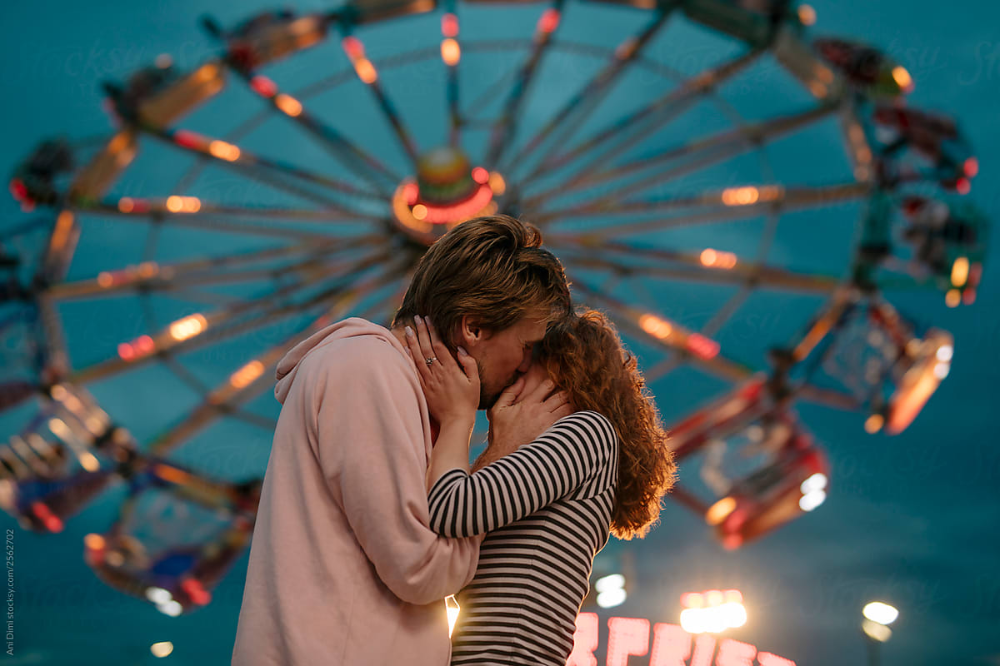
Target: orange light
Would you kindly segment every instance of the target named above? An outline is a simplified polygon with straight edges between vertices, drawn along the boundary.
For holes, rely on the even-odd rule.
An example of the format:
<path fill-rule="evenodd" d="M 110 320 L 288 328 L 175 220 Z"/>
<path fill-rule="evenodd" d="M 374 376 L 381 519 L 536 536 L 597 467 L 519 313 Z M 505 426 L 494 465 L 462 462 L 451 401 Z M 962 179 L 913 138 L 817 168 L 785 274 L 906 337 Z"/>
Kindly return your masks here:
<path fill-rule="evenodd" d="M 729 516 L 736 507 L 736 500 L 731 497 L 725 497 L 715 503 L 706 511 L 705 518 L 706 523 L 711 526 L 717 525 L 722 522 L 725 518 Z"/>
<path fill-rule="evenodd" d="M 903 92 L 908 93 L 913 89 L 913 82 L 912 78 L 906 69 L 900 65 L 893 68 L 892 73 L 893 78 Z"/>
<path fill-rule="evenodd" d="M 723 593 L 719 590 L 710 590 L 705 593 L 706 602 L 708 606 L 712 607 L 721 605 L 724 601 L 724 597 Z"/>
<path fill-rule="evenodd" d="M 672 334 L 672 327 L 670 323 L 652 314 L 642 314 L 639 319 L 639 326 L 647 333 L 662 340 L 667 340 Z"/>
<path fill-rule="evenodd" d="M 969 276 L 969 263 L 968 258 L 963 256 L 956 259 L 953 264 L 951 274 L 951 282 L 954 287 L 961 287 L 965 285 Z"/>
<path fill-rule="evenodd" d="M 228 161 L 236 161 L 240 156 L 240 149 L 236 146 L 220 140 L 213 140 L 209 145 L 209 153 L 216 157 Z"/>
<path fill-rule="evenodd" d="M 727 206 L 750 205 L 758 201 L 760 194 L 756 187 L 748 186 L 746 187 L 728 188 L 722 192 L 722 202 Z"/>
<path fill-rule="evenodd" d="M 97 551 L 102 550 L 106 547 L 106 543 L 105 539 L 101 534 L 91 533 L 86 535 L 84 539 L 85 547 L 89 550 Z"/>
<path fill-rule="evenodd" d="M 168 211 L 176 213 L 181 211 L 183 206 L 180 196 L 169 196 L 165 205 Z"/>
<path fill-rule="evenodd" d="M 411 212 L 414 218 L 418 220 L 423 220 L 427 217 L 428 211 L 427 207 L 422 204 L 418 204 L 413 207 Z"/>
<path fill-rule="evenodd" d="M 207 320 L 202 314 L 195 314 L 183 318 L 171 324 L 169 328 L 170 334 L 175 340 L 182 341 L 193 337 L 201 333 L 207 326 Z"/>
<path fill-rule="evenodd" d="M 949 307 L 956 307 L 960 304 L 961 300 L 961 292 L 957 289 L 950 289 L 946 294 L 946 305 Z"/>
<path fill-rule="evenodd" d="M 134 208 L 134 203 L 132 199 L 127 197 L 125 197 L 119 200 L 118 209 L 123 213 L 130 213 Z"/>
<path fill-rule="evenodd" d="M 506 186 L 504 178 L 497 172 L 491 172 L 489 176 L 489 186 L 495 195 L 501 195 L 505 192 Z"/>
<path fill-rule="evenodd" d="M 461 50 L 458 42 L 452 38 L 445 38 L 441 44 L 441 53 L 442 59 L 446 65 L 453 67 L 459 63 L 461 55 Z"/>
<path fill-rule="evenodd" d="M 54 230 L 53 230 L 50 244 L 52 249 L 57 252 L 62 250 L 68 241 L 74 222 L 74 216 L 72 212 L 67 210 L 62 210 L 58 216 Z"/>
<path fill-rule="evenodd" d="M 355 62 L 355 69 L 360 79 L 366 84 L 372 84 L 377 80 L 378 76 L 377 72 L 373 64 L 366 58 L 362 58 Z"/>
<path fill-rule="evenodd" d="M 717 251 L 710 248 L 703 250 L 700 256 L 700 260 L 703 265 L 707 267 L 713 267 L 727 269 L 733 268 L 737 264 L 737 259 L 735 254 L 728 252 Z"/>
<path fill-rule="evenodd" d="M 302 104 L 292 96 L 282 93 L 275 97 L 275 104 L 282 112 L 291 117 L 298 117 L 302 112 Z"/>
<path fill-rule="evenodd" d="M 230 384 L 236 388 L 241 389 L 249 385 L 263 374 L 264 366 L 259 360 L 254 360 L 242 367 L 233 374 L 230 379 Z"/>
<path fill-rule="evenodd" d="M 217 65 L 213 63 L 208 63 L 200 67 L 195 74 L 195 75 L 199 80 L 207 82 L 217 77 L 219 73 L 219 69 Z"/>
<path fill-rule="evenodd" d="M 870 434 L 877 433 L 883 427 L 884 419 L 881 414 L 871 414 L 866 420 L 864 426 L 866 432 Z"/>
<path fill-rule="evenodd" d="M 442 33 L 445 37 L 452 38 L 457 37 L 459 30 L 459 26 L 457 16 L 451 13 L 445 13 L 442 18 Z"/>
<path fill-rule="evenodd" d="M 97 282 L 99 286 L 103 288 L 107 288 L 111 287 L 114 283 L 114 279 L 111 273 L 107 272 L 100 272 L 97 278 Z"/>
<path fill-rule="evenodd" d="M 801 23 L 806 26 L 811 26 L 815 24 L 817 17 L 815 9 L 809 5 L 803 4 L 798 7 L 798 15 Z"/>

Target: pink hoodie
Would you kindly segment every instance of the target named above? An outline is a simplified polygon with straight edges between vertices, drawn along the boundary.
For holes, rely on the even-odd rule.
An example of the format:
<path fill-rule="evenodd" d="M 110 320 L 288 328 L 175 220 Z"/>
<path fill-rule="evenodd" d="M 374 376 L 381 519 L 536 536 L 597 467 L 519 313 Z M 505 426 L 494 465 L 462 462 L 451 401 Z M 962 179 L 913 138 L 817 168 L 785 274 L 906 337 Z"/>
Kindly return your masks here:
<path fill-rule="evenodd" d="M 386 328 L 352 317 L 322 329 L 290 350 L 278 364 L 275 396 L 282 405 L 266 472 L 251 548 L 246 582 L 232 660 L 233 666 L 389 666 L 395 664 L 445 666 L 451 657 L 444 597 L 461 589 L 475 575 L 480 539 L 444 539 L 430 530 L 425 479 L 432 443 L 428 411 L 416 374 L 400 342 Z"/>

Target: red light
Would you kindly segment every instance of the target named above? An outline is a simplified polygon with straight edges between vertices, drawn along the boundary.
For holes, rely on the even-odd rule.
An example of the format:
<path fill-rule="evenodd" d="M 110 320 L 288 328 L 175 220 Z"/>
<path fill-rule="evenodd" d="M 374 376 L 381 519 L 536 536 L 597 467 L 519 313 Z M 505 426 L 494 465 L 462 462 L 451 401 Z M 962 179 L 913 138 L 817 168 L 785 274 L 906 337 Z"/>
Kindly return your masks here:
<path fill-rule="evenodd" d="M 650 658 L 649 666 L 686 666 L 686 661 L 690 655 L 691 643 L 691 636 L 678 625 L 656 623 L 653 628 L 654 635 Z"/>
<path fill-rule="evenodd" d="M 974 177 L 977 175 L 979 168 L 978 160 L 974 157 L 969 157 L 965 162 L 963 166 L 963 170 L 966 176 L 970 178 Z"/>
<path fill-rule="evenodd" d="M 548 8 L 541 16 L 538 23 L 538 30 L 543 33 L 552 33 L 558 26 L 560 19 L 560 13 L 556 10 L 552 8 Z"/>
<path fill-rule="evenodd" d="M 448 13 L 442 17 L 442 34 L 446 37 L 453 38 L 457 36 L 459 31 L 459 26 L 457 17 L 454 14 Z"/>
<path fill-rule="evenodd" d="M 966 177 L 962 177 L 957 180 L 956 185 L 956 191 L 960 194 L 965 195 L 969 193 L 971 189 L 971 183 Z"/>
<path fill-rule="evenodd" d="M 277 86 L 272 80 L 262 75 L 255 75 L 250 81 L 251 88 L 261 96 L 269 98 L 274 96 L 277 92 Z"/>
<path fill-rule="evenodd" d="M 135 346 L 140 353 L 145 354 L 149 353 L 155 348 L 155 344 L 152 338 L 148 335 L 144 335 L 137 339 Z"/>
<path fill-rule="evenodd" d="M 364 57 L 364 48 L 362 42 L 358 39 L 354 37 L 345 37 L 342 41 L 342 46 L 347 54 L 352 60 Z"/>
<path fill-rule="evenodd" d="M 187 593 L 195 604 L 201 605 L 205 605 L 209 603 L 211 599 L 211 594 L 205 590 L 201 583 L 195 579 L 191 578 L 186 580 L 181 584 L 181 588 Z"/>
<path fill-rule="evenodd" d="M 757 651 L 756 647 L 752 645 L 729 639 L 723 639 L 720 644 L 718 654 L 716 658 L 716 666 L 753 666 L 753 661 Z"/>
<path fill-rule="evenodd" d="M 720 345 L 716 342 L 706 337 L 696 333 L 692 333 L 687 337 L 686 346 L 689 351 L 700 358 L 707 360 L 716 357 L 720 350 Z"/>
<path fill-rule="evenodd" d="M 489 172 L 485 168 L 476 166 L 472 171 L 471 174 L 474 181 L 480 184 L 486 184 L 489 179 Z"/>
<path fill-rule="evenodd" d="M 629 656 L 642 656 L 648 653 L 650 625 L 649 620 L 643 619 L 613 617 L 608 620 L 609 632 L 606 666 L 627 666 Z"/>
<path fill-rule="evenodd" d="M 51 532 L 60 532 L 63 528 L 63 522 L 50 511 L 49 507 L 41 502 L 37 501 L 31 504 L 32 513 L 42 521 L 47 529 Z"/>
<path fill-rule="evenodd" d="M 132 360 L 135 356 L 135 351 L 129 343 L 119 343 L 117 350 L 119 355 L 121 359 L 128 361 Z"/>
<path fill-rule="evenodd" d="M 761 652 L 757 654 L 757 659 L 760 666 L 796 666 L 794 661 L 766 652 Z"/>
<path fill-rule="evenodd" d="M 565 666 L 595 666 L 597 662 L 593 652 L 599 647 L 599 632 L 598 618 L 595 613 L 579 613 L 576 619 L 576 629 L 574 635 L 573 649 L 568 658 Z"/>
<path fill-rule="evenodd" d="M 11 180 L 9 188 L 12 195 L 17 201 L 22 202 L 29 200 L 27 189 L 23 182 L 19 178 Z"/>
<path fill-rule="evenodd" d="M 690 666 L 711 666 L 711 662 L 715 647 L 715 638 L 706 634 L 700 634 L 695 641 L 695 649 Z"/>
<path fill-rule="evenodd" d="M 206 142 L 202 136 L 188 130 L 178 130 L 173 134 L 173 138 L 176 145 L 183 147 L 194 149 L 200 149 Z"/>
<path fill-rule="evenodd" d="M 410 182 L 404 188 L 404 198 L 408 205 L 412 206 L 416 204 L 419 198 L 419 189 L 417 184 Z"/>

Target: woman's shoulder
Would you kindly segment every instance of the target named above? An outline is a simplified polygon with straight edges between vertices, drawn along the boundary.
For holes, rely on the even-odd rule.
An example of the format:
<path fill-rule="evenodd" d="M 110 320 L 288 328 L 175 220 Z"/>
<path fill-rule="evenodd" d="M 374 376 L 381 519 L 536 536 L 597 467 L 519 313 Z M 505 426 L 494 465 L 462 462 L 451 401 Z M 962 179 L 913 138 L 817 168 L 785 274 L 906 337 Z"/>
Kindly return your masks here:
<path fill-rule="evenodd" d="M 616 440 L 615 428 L 608 418 L 598 412 L 591 410 L 581 410 L 559 419 L 551 428 L 574 429 L 584 429 L 602 439 L 612 442 Z"/>

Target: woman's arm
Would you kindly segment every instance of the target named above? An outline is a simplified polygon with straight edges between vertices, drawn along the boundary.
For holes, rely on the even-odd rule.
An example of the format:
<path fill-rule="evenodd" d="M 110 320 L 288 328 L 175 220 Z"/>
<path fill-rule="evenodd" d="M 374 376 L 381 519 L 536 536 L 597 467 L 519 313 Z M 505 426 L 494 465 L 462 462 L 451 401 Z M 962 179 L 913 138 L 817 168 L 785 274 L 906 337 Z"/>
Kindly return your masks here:
<path fill-rule="evenodd" d="M 595 494 L 613 484 L 617 444 L 616 436 L 610 422 L 600 414 L 587 411 L 573 414 L 562 419 L 537 439 L 471 475 L 463 469 L 448 469 L 432 487 L 429 497 L 431 528 L 442 535 L 450 537 L 472 536 L 494 530 L 526 517 L 588 484 L 592 484 Z"/>
<path fill-rule="evenodd" d="M 438 337 L 433 325 L 425 319 L 418 316 L 414 318 L 415 332 L 409 325 L 405 328 L 407 348 L 418 374 L 431 416 L 439 422 L 440 430 L 435 441 L 427 478 L 428 486 L 432 485 L 443 473 L 451 469 L 468 470 L 469 446 L 479 400 L 480 384 L 476 362 L 459 346 L 457 361 Z M 434 359 L 428 364 L 427 359 Z"/>

